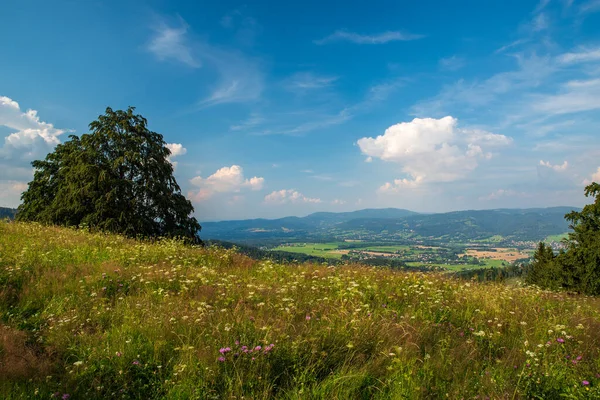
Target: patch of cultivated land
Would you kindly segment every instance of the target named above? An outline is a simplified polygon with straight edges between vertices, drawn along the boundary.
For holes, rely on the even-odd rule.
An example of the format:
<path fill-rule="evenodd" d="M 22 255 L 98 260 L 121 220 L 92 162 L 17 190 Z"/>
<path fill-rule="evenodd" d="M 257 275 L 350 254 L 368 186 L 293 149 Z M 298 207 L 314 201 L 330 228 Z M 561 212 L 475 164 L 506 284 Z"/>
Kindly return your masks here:
<path fill-rule="evenodd" d="M 513 262 L 520 259 L 529 258 L 532 254 L 529 252 L 523 252 L 516 249 L 502 248 L 495 248 L 492 250 L 481 250 L 467 249 L 464 253 L 468 256 L 476 257 L 480 259 L 503 260 L 509 262 Z"/>
<path fill-rule="evenodd" d="M 192 248 L 170 240 L 149 243 L 130 240 L 117 236 L 29 224 L 0 222 L 0 399 L 68 398 L 75 399 L 418 399 L 460 398 L 523 399 L 600 399 L 600 299 L 545 291 L 516 284 L 481 284 L 455 279 L 441 273 L 411 273 L 358 265 L 332 267 L 311 264 L 281 265 L 268 261 L 255 261 L 232 251 L 215 248 Z"/>

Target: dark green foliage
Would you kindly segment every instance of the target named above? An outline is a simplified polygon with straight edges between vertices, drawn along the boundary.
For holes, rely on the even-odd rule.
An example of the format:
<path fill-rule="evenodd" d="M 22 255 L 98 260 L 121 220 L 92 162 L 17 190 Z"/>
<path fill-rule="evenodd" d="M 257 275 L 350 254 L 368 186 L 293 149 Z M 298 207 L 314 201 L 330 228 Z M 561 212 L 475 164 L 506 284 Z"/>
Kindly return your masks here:
<path fill-rule="evenodd" d="M 196 219 L 190 216 L 194 207 L 183 195 L 173 175 L 173 167 L 167 158 L 171 154 L 161 135 L 148 129 L 146 119 L 139 115 L 135 115 L 133 106 L 126 111 L 107 109 L 105 114 L 89 125 L 91 132 L 80 137 L 72 135 L 69 141 L 59 145 L 43 160 L 38 160 L 31 163 L 35 169 L 34 179 L 24 193 L 16 216 L 18 220 L 70 226 L 83 226 L 122 234 L 132 237 L 148 237 L 167 236 L 184 237 L 194 241 L 200 241 L 196 233 L 201 229 Z"/>
<path fill-rule="evenodd" d="M 535 254 L 531 272 L 528 277 L 528 282 L 550 289 L 564 289 L 592 295 L 600 295 L 600 184 L 592 183 L 585 188 L 585 197 L 594 197 L 595 201 L 591 204 L 586 205 L 581 212 L 573 211 L 564 216 L 571 223 L 570 227 L 574 230 L 565 241 L 567 245 L 567 250 L 555 255 L 550 248 L 541 242 Z"/>

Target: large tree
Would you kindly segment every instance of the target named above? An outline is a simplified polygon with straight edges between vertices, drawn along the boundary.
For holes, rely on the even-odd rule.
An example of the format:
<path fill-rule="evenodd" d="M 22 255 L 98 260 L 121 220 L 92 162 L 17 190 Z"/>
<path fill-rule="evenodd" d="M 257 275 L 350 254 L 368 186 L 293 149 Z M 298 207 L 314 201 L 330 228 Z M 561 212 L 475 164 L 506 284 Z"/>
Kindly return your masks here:
<path fill-rule="evenodd" d="M 565 241 L 567 249 L 555 255 L 550 248 L 541 243 L 535 254 L 531 272 L 528 277 L 528 282 L 552 289 L 566 289 L 592 295 L 600 295 L 600 184 L 594 182 L 584 188 L 586 197 L 594 197 L 594 202 L 585 206 L 581 211 L 573 211 L 564 216 L 571 223 L 570 227 L 574 230 Z"/>
<path fill-rule="evenodd" d="M 173 167 L 168 158 L 170 154 L 162 135 L 147 129 L 147 119 L 133 113 L 136 108 L 130 107 L 126 111 L 109 109 L 89 125 L 90 133 L 78 137 L 72 134 L 69 141 L 59 145 L 43 160 L 36 160 L 32 164 L 35 169 L 34 177 L 23 194 L 16 218 L 20 220 L 71 226 L 85 226 L 131 236 L 154 237 L 158 236 L 184 237 L 197 242 L 200 226 L 195 218 L 191 216 L 194 210 L 191 202 L 184 197 L 173 175 Z"/>

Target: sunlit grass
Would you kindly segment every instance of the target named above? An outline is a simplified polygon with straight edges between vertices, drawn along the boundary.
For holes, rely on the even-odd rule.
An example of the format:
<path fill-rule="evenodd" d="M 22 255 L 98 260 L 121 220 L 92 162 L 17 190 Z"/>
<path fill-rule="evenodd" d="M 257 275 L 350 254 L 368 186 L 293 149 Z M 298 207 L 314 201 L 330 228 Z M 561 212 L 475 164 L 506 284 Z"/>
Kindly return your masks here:
<path fill-rule="evenodd" d="M 279 265 L 269 261 L 254 261 L 228 250 L 190 248 L 174 241 L 144 243 L 109 235 L 27 224 L 1 222 L 0 227 L 0 399 L 66 398 L 203 399 L 239 398 L 327 399 L 450 398 L 600 398 L 600 300 L 593 298 L 548 292 L 513 284 L 482 284 L 452 279 L 443 274 L 410 273 L 361 266 Z"/>

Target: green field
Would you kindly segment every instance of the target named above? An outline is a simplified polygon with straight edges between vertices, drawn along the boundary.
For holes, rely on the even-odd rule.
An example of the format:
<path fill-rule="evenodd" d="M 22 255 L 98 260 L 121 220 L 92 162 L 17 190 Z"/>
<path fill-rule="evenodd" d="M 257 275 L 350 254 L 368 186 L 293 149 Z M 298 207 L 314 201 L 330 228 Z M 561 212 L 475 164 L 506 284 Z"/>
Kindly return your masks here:
<path fill-rule="evenodd" d="M 544 242 L 559 242 L 566 238 L 568 238 L 568 233 L 565 233 L 557 235 L 553 235 L 547 236 L 544 240 Z"/>
<path fill-rule="evenodd" d="M 332 252 L 337 249 L 339 244 L 338 242 L 333 242 L 331 243 L 310 243 L 295 245 L 278 246 L 270 250 L 275 251 L 283 251 L 293 253 L 297 253 L 320 257 L 329 258 L 340 259 L 343 254 Z"/>
<path fill-rule="evenodd" d="M 351 264 L 336 267 L 311 263 L 294 265 L 253 260 L 234 251 L 215 247 L 190 247 L 173 240 L 150 242 L 130 240 L 118 236 L 31 224 L 0 222 L 0 399 L 145 399 L 149 400 L 216 399 L 377 399 L 600 399 L 600 298 L 545 291 L 515 281 L 510 285 L 462 280 L 445 273 L 410 272 Z"/>

